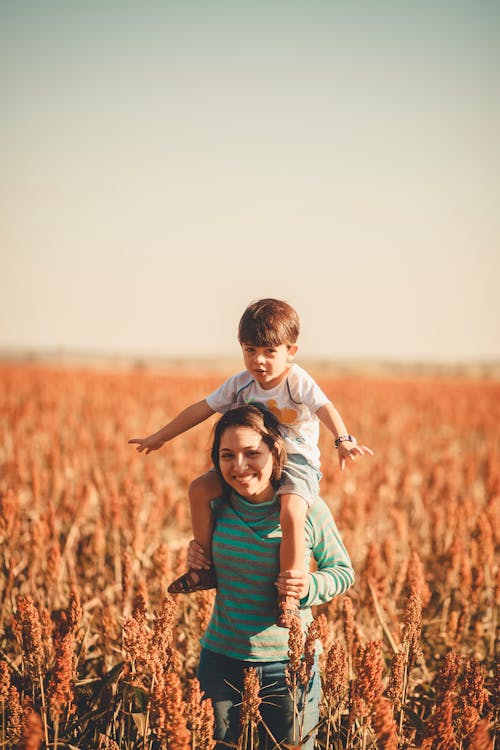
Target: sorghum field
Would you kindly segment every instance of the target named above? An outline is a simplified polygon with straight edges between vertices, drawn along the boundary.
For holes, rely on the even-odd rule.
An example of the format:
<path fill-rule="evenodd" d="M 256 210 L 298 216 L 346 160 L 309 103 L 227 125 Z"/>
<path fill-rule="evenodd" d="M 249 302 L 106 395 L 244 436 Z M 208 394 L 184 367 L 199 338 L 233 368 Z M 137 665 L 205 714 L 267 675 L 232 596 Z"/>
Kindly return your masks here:
<path fill-rule="evenodd" d="M 210 423 L 202 425 L 146 457 L 127 444 L 128 438 L 150 434 L 186 405 L 205 396 L 222 381 L 221 375 L 122 370 L 115 372 L 9 364 L 0 367 L 0 540 L 2 553 L 0 635 L 0 740 L 2 747 L 105 748 L 189 750 L 212 748 L 210 703 L 201 701 L 195 674 L 200 635 L 209 618 L 213 592 L 169 598 L 166 583 L 184 570 L 190 523 L 186 492 L 189 481 L 209 466 Z M 498 722 L 499 667 L 496 637 L 500 591 L 498 556 L 500 479 L 500 384 L 494 381 L 461 379 L 337 377 L 312 372 L 344 416 L 350 431 L 376 452 L 340 473 L 329 433 L 322 434 L 323 479 L 322 494 L 331 507 L 356 569 L 356 585 L 345 595 L 318 609 L 304 649 L 318 636 L 324 645 L 321 661 L 323 689 L 318 748 L 389 749 L 494 749 Z M 251 748 L 259 714 L 254 682 L 248 679 L 242 733 Z"/>

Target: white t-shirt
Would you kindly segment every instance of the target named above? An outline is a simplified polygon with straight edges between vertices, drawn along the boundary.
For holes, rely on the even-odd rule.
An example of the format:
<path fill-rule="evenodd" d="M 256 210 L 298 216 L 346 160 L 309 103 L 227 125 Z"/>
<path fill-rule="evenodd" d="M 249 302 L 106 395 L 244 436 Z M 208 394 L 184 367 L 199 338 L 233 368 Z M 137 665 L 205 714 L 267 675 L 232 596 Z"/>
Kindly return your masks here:
<path fill-rule="evenodd" d="M 319 432 L 319 422 L 316 411 L 329 400 L 309 374 L 298 365 L 292 364 L 285 379 L 274 388 L 268 390 L 262 389 L 246 369 L 231 377 L 205 399 L 207 403 L 214 411 L 221 413 L 246 404 L 256 404 L 261 405 L 276 416 L 283 428 L 287 453 L 302 455 L 310 465 L 320 468 L 320 454 L 318 446 Z"/>

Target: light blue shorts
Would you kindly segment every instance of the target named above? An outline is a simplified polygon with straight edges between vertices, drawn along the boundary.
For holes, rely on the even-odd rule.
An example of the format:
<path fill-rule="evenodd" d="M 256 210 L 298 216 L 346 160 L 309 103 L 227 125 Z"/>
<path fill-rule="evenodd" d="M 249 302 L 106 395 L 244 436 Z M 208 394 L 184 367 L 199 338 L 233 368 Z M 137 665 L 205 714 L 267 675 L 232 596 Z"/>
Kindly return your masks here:
<path fill-rule="evenodd" d="M 319 483 L 322 477 L 321 472 L 316 468 L 311 466 L 303 456 L 299 454 L 288 454 L 286 463 L 284 468 L 280 485 L 277 491 L 277 495 L 288 494 L 292 494 L 297 495 L 303 498 L 308 508 L 310 508 L 319 494 Z"/>

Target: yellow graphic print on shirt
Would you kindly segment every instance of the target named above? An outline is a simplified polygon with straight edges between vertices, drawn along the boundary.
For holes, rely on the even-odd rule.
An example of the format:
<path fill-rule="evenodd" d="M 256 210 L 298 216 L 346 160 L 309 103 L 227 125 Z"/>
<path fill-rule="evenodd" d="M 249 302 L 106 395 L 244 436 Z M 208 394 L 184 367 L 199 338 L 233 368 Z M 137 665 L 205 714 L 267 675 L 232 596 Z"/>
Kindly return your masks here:
<path fill-rule="evenodd" d="M 274 399 L 268 400 L 266 405 L 268 410 L 276 416 L 280 423 L 285 424 L 292 424 L 297 420 L 298 412 L 293 409 L 284 408 L 280 409 Z"/>

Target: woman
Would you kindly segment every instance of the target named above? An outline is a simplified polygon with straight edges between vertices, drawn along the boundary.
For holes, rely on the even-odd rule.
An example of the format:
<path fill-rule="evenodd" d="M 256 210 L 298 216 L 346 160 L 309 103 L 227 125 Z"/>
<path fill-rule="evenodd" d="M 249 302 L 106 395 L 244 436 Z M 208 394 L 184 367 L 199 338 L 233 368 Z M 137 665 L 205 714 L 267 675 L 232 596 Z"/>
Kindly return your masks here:
<path fill-rule="evenodd" d="M 288 659 L 288 631 L 275 625 L 274 607 L 277 587 L 280 594 L 300 598 L 300 614 L 304 630 L 312 619 L 311 606 L 325 602 L 347 590 L 354 581 L 353 569 L 328 507 L 318 497 L 309 512 L 306 528 L 306 571 L 311 557 L 316 561 L 317 571 L 308 573 L 290 570 L 279 575 L 279 547 L 281 538 L 279 498 L 275 495 L 286 454 L 278 423 L 272 414 L 251 405 L 229 411 L 217 422 L 212 450 L 212 461 L 225 489 L 224 496 L 214 502 L 213 560 L 217 578 L 217 591 L 211 620 L 203 637 L 198 676 L 201 688 L 212 701 L 216 718 L 215 737 L 227 743 L 235 742 L 240 735 L 239 712 L 245 667 L 255 667 L 259 676 L 262 701 L 260 711 L 263 721 L 259 726 L 261 747 L 275 748 L 266 726 L 278 742 L 299 742 L 293 714 L 294 704 L 285 676 Z M 320 688 L 319 673 L 315 663 L 310 681 L 299 697 L 298 707 L 302 738 L 318 723 Z M 209 564 L 194 541 L 189 548 L 190 567 L 205 570 Z M 315 742 L 312 736 L 302 747 L 311 750 Z"/>

